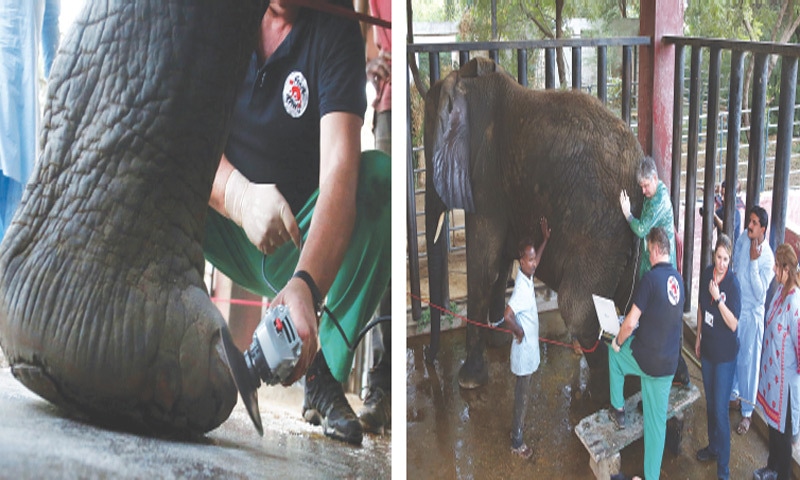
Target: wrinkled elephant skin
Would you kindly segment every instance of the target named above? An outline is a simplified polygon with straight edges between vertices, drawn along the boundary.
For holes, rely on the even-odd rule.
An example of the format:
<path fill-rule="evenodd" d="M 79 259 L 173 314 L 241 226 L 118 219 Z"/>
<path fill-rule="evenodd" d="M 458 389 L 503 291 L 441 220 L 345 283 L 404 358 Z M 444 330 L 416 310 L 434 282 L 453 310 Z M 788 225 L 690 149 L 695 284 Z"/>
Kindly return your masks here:
<path fill-rule="evenodd" d="M 426 210 L 427 246 L 432 303 L 442 305 L 446 259 L 439 244 L 445 236 L 434 239 L 440 214 L 455 207 L 465 209 L 468 296 L 467 316 L 478 323 L 502 318 L 506 285 L 520 239 L 530 235 L 537 247 L 542 241 L 539 218 L 546 217 L 553 232 L 535 275 L 558 293 L 559 310 L 571 335 L 587 349 L 596 344 L 599 328 L 591 297 L 592 293 L 612 298 L 623 312 L 632 288 L 637 242 L 620 211 L 619 194 L 623 188 L 630 194 L 633 212 L 638 215 L 643 198 L 635 176 L 643 152 L 627 125 L 595 98 L 581 92 L 552 90 L 536 91 L 522 87 L 492 61 L 477 57 L 433 86 L 426 96 L 425 145 L 427 167 Z M 484 353 L 487 330 L 467 325 L 467 357 L 459 375 L 460 386 L 473 389 L 489 381 Z M 608 369 L 604 344 L 586 358 L 601 385 Z M 438 332 L 432 333 L 430 357 L 434 357 L 438 343 Z M 434 330 L 439 323 L 438 311 L 431 309 L 431 325 Z"/>
<path fill-rule="evenodd" d="M 224 321 L 208 297 L 203 281 L 204 260 L 201 243 L 213 178 L 222 152 L 234 98 L 252 49 L 264 5 L 254 0 L 111 1 L 90 1 L 65 41 L 52 72 L 43 124 L 42 153 L 16 216 L 0 248 L 0 343 L 16 378 L 40 396 L 83 417 L 128 428 L 167 433 L 201 433 L 215 428 L 230 415 L 237 393 L 220 339 Z"/>

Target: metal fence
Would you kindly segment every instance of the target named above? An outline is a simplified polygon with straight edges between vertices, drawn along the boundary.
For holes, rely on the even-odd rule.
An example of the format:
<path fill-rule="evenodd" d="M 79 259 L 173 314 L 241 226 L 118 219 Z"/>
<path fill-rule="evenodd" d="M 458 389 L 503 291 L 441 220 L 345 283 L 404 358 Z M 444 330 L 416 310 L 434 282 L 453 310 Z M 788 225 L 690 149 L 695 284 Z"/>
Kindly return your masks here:
<path fill-rule="evenodd" d="M 800 144 L 793 134 L 800 126 L 795 105 L 795 92 L 797 81 L 797 59 L 800 54 L 800 46 L 759 42 L 746 42 L 684 37 L 665 37 L 665 42 L 675 45 L 675 97 L 673 117 L 672 200 L 678 232 L 683 230 L 684 253 L 682 266 L 687 294 L 686 309 L 691 309 L 692 289 L 696 206 L 706 205 L 701 235 L 700 269 L 711 262 L 712 222 L 714 186 L 724 180 L 731 186 L 740 181 L 745 187 L 746 209 L 759 202 L 761 191 L 773 190 L 770 243 L 773 249 L 784 240 L 789 188 L 800 188 Z M 518 82 L 529 85 L 528 57 L 530 52 L 543 51 L 545 76 L 537 82 L 547 88 L 555 88 L 555 48 L 562 47 L 572 49 L 572 88 L 582 88 L 593 93 L 608 104 L 608 86 L 616 83 L 608 75 L 608 47 L 619 48 L 621 53 L 619 104 L 610 106 L 635 130 L 637 100 L 634 77 L 636 47 L 650 43 L 646 37 L 606 39 L 517 42 L 494 42 L 410 45 L 407 50 L 422 59 L 428 55 L 430 85 L 439 79 L 440 55 L 458 56 L 457 65 L 465 63 L 472 52 L 483 51 L 496 61 L 503 51 L 516 52 Z M 425 214 L 416 208 L 424 192 L 424 162 L 421 145 L 413 145 L 409 113 L 407 200 L 408 256 L 412 316 L 415 320 L 420 318 L 419 261 L 425 254 L 418 251 L 418 238 L 425 234 L 417 228 L 417 218 Z M 592 85 L 581 84 L 581 53 L 588 48 L 597 49 L 597 81 Z M 768 63 L 772 55 L 779 57 L 780 81 L 777 94 L 771 102 L 767 101 Z M 451 252 L 464 248 L 459 232 L 464 224 L 450 217 L 445 245 Z M 742 92 L 745 59 L 754 63 L 753 89 Z M 726 86 L 720 83 L 720 64 L 723 52 L 730 60 L 730 75 Z M 733 218 L 735 188 L 726 189 L 726 218 Z M 752 98 L 750 109 L 742 110 L 742 99 L 745 94 Z M 730 235 L 734 222 L 726 222 L 725 229 Z M 707 61 L 707 71 L 700 71 L 703 58 Z M 691 50 L 690 59 L 684 58 L 687 47 Z M 748 117 L 751 121 L 746 125 L 741 119 Z M 697 191 L 702 192 L 698 203 Z"/>
<path fill-rule="evenodd" d="M 795 96 L 797 80 L 797 60 L 800 55 L 800 46 L 762 42 L 749 42 L 687 37 L 665 37 L 664 42 L 675 45 L 675 81 L 671 195 L 676 223 L 681 224 L 679 208 L 684 201 L 683 238 L 684 251 L 682 269 L 687 297 L 685 311 L 690 312 L 694 270 L 695 206 L 697 202 L 698 176 L 702 171 L 702 203 L 705 208 L 701 228 L 699 269 L 711 263 L 711 244 L 713 233 L 713 188 L 723 169 L 726 185 L 735 185 L 742 177 L 746 183 L 745 212 L 760 201 L 761 192 L 771 186 L 773 192 L 770 228 L 770 244 L 773 249 L 784 240 L 790 182 L 795 118 Z M 773 55 L 780 57 L 780 80 L 777 97 L 777 116 L 773 127 L 767 99 L 769 58 Z M 727 122 L 720 122 L 720 71 L 723 51 L 731 59 L 727 93 Z M 732 237 L 736 189 L 728 188 L 725 192 L 724 231 Z M 751 91 L 743 92 L 746 58 L 753 63 L 753 79 Z M 767 176 L 767 152 L 772 136 L 771 131 L 775 135 L 771 175 Z M 749 133 L 746 162 L 740 162 L 742 132 Z M 686 92 L 685 71 L 687 46 L 692 51 L 689 62 L 688 88 Z M 743 112 L 742 101 L 745 95 L 752 99 L 750 112 Z M 750 124 L 748 129 L 742 129 L 743 113 L 749 113 Z M 705 156 L 702 166 L 698 162 L 700 146 L 705 146 Z M 725 142 L 725 160 L 723 166 L 720 147 L 723 137 Z M 702 95 L 702 78 L 707 78 L 707 95 Z M 701 71 L 701 60 L 707 55 L 707 72 Z M 700 123 L 705 99 L 706 124 Z M 686 93 L 688 97 L 688 115 L 683 115 Z M 741 175 L 739 166 L 747 164 L 746 175 Z M 683 133 L 685 117 L 687 123 L 685 142 Z M 705 136 L 700 136 L 704 126 Z"/>

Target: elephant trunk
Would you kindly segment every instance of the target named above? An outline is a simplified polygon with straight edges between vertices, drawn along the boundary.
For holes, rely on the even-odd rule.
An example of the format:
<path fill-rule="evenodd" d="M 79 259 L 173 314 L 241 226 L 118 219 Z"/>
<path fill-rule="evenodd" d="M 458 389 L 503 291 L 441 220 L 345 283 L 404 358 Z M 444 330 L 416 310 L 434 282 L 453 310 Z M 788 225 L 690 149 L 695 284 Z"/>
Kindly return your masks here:
<path fill-rule="evenodd" d="M 152 430 L 206 432 L 225 420 L 236 403 L 236 391 L 219 338 L 225 322 L 210 301 L 203 282 L 202 238 L 211 187 L 227 134 L 234 99 L 252 51 L 263 8 L 259 0 L 229 2 L 187 0 L 176 2 L 120 0 L 88 3 L 54 64 L 44 121 L 43 152 L 15 218 L 0 248 L 0 343 L 18 379 L 45 399 L 93 417 L 140 425 Z"/>

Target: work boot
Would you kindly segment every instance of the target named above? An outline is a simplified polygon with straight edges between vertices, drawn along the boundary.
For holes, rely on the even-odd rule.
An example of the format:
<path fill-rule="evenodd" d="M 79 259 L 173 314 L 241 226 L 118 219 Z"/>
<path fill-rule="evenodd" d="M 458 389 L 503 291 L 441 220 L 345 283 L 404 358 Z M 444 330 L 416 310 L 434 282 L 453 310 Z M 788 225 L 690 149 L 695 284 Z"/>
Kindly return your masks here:
<path fill-rule="evenodd" d="M 322 425 L 325 435 L 335 439 L 358 445 L 362 442 L 362 428 L 353 410 L 346 399 L 342 385 L 333 377 L 325 360 L 321 349 L 316 355 L 306 373 L 305 392 L 305 399 L 303 409 L 303 416 L 305 420 L 314 425 Z"/>
<path fill-rule="evenodd" d="M 712 451 L 711 452 L 710 446 L 706 446 L 696 452 L 696 457 L 698 461 L 703 462 L 708 462 L 717 459 L 718 455 Z"/>
<path fill-rule="evenodd" d="M 368 388 L 363 407 L 359 413 L 359 420 L 364 431 L 381 435 L 391 428 L 391 322 L 385 322 L 380 324 L 373 334 L 373 355 L 375 363 L 368 373 L 367 384 Z M 390 300 L 388 296 L 384 296 L 381 305 L 381 312 L 390 311 Z"/>
<path fill-rule="evenodd" d="M 387 430 L 391 429 L 391 393 L 378 386 L 369 386 L 363 407 L 359 413 L 359 420 L 363 430 L 371 433 L 382 434 Z"/>

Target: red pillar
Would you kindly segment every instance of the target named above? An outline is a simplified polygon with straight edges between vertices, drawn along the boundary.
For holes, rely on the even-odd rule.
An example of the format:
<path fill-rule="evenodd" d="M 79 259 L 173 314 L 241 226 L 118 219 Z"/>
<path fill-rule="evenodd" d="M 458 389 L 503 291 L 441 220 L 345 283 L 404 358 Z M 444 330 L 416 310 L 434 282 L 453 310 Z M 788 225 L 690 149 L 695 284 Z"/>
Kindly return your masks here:
<path fill-rule="evenodd" d="M 682 35 L 684 14 L 683 7 L 683 0 L 642 0 L 640 4 L 640 36 L 650 36 L 653 44 L 639 49 L 638 137 L 643 149 L 654 158 L 659 171 L 659 177 L 669 187 L 671 178 L 671 161 L 674 84 L 674 46 L 663 43 L 662 37 L 666 35 Z"/>

